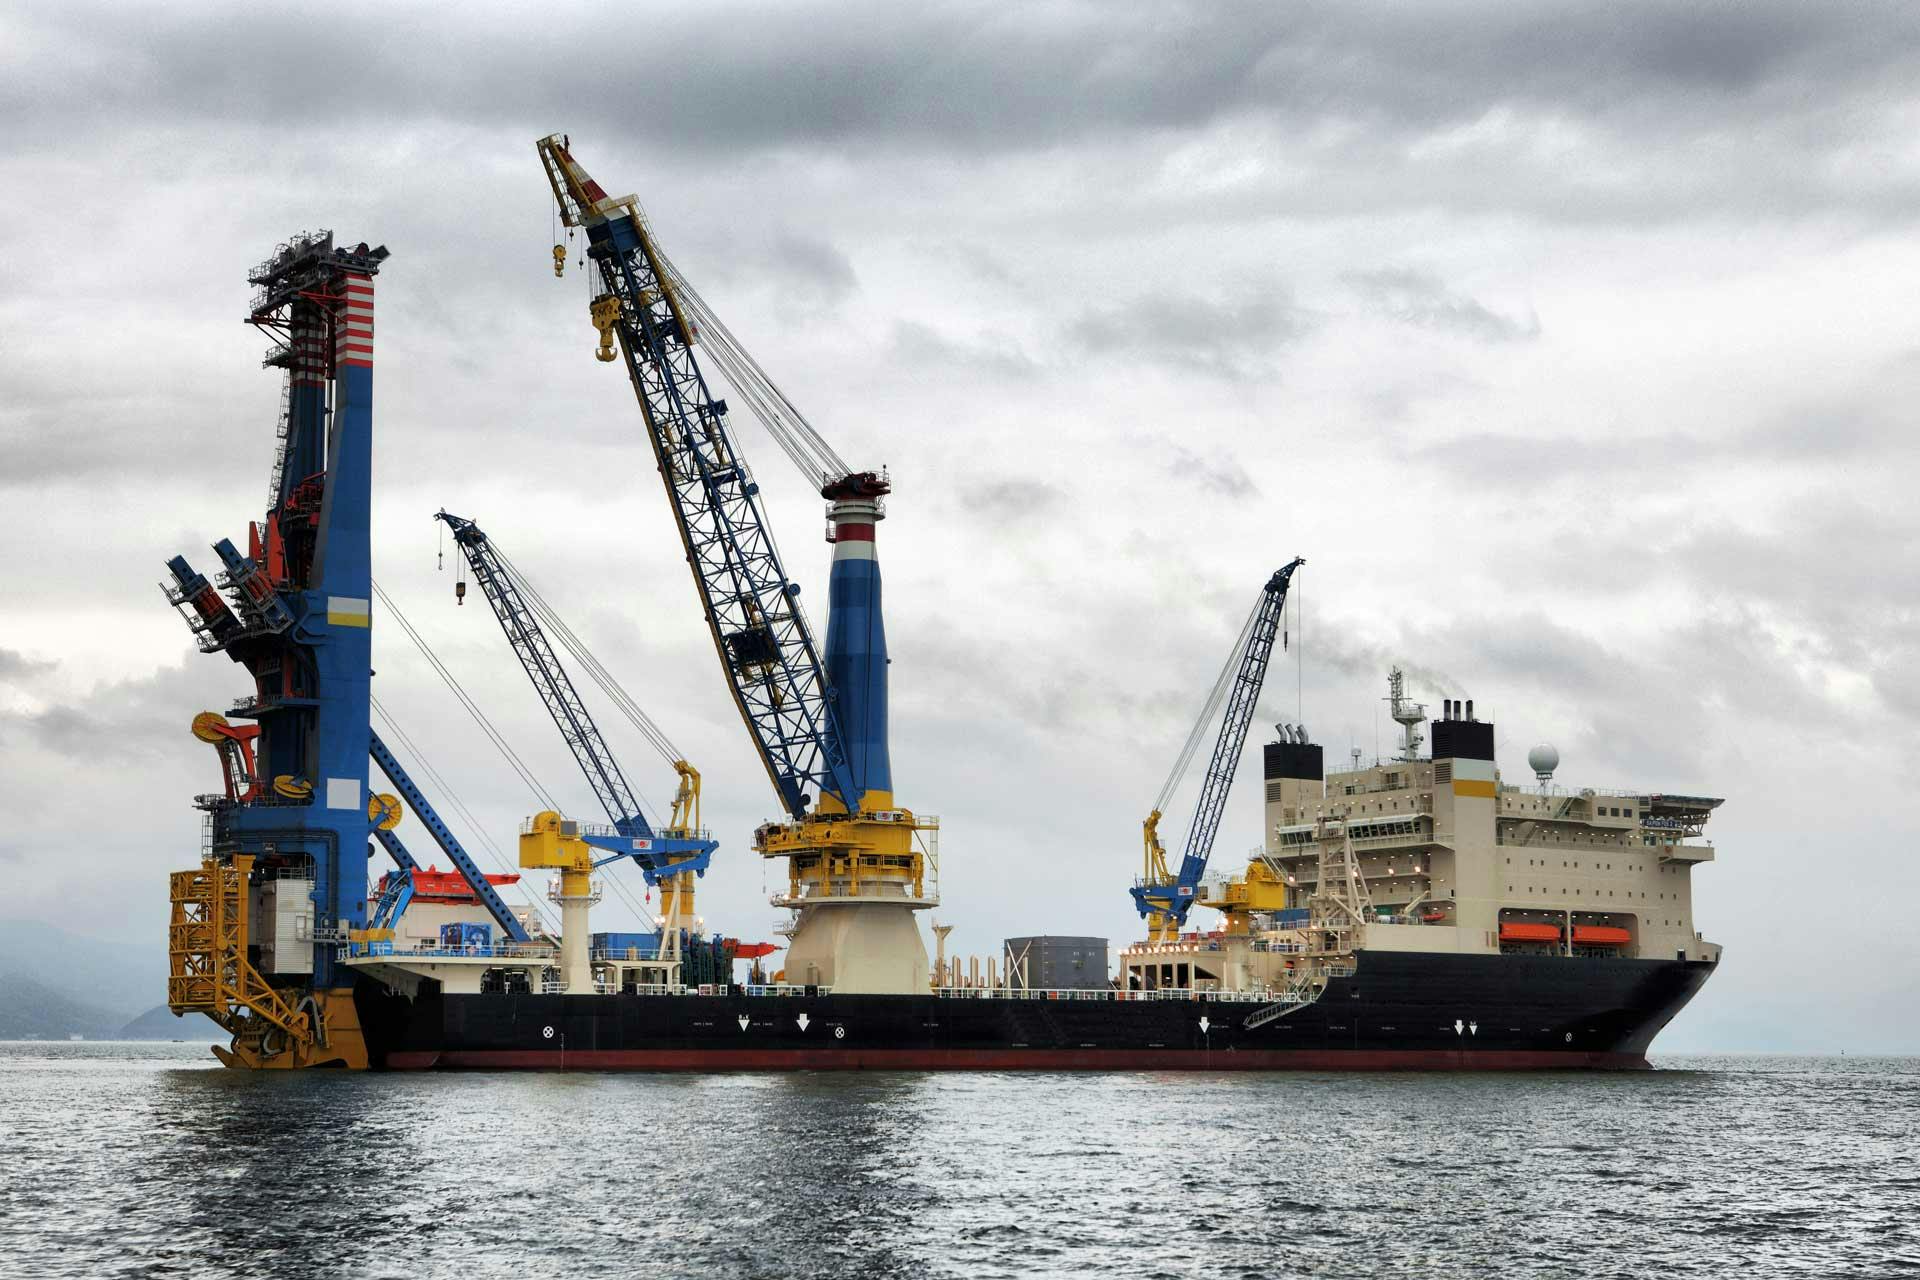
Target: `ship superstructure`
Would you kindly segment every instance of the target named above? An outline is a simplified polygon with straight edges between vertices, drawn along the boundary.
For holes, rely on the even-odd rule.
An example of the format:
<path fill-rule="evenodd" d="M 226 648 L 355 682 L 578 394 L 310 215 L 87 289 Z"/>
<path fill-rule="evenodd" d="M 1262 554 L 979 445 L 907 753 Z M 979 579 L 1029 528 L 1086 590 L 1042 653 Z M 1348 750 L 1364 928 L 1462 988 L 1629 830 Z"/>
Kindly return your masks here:
<path fill-rule="evenodd" d="M 1702 831 L 1720 799 L 1640 790 L 1565 790 L 1551 780 L 1559 756 L 1549 746 L 1534 749 L 1532 785 L 1502 779 L 1494 760 L 1494 724 L 1474 717 L 1472 701 L 1446 699 L 1441 717 L 1430 722 L 1431 756 L 1418 755 L 1425 709 L 1405 699 L 1402 673 L 1394 670 L 1388 694 L 1405 736 L 1397 758 L 1328 773 L 1322 747 L 1289 730 L 1264 748 L 1266 840 L 1242 873 L 1207 884 L 1201 902 L 1225 913 L 1222 930 L 1133 947 L 1122 954 L 1123 981 L 1133 990 L 1171 985 L 1240 990 L 1318 981 L 1322 971 L 1350 969 L 1361 952 L 1717 962 L 1721 950 L 1698 933 L 1692 914 L 1691 870 L 1715 856 Z"/>

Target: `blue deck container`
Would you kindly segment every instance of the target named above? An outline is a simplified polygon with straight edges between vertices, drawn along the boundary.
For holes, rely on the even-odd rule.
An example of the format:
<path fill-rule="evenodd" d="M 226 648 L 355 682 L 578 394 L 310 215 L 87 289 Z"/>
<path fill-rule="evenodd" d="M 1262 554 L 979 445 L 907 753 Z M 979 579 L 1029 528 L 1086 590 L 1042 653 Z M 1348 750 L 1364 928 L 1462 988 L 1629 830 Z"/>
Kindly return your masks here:
<path fill-rule="evenodd" d="M 440 929 L 440 944 L 442 949 L 453 950 L 486 949 L 492 946 L 492 926 L 486 923 L 460 922 L 442 925 Z"/>

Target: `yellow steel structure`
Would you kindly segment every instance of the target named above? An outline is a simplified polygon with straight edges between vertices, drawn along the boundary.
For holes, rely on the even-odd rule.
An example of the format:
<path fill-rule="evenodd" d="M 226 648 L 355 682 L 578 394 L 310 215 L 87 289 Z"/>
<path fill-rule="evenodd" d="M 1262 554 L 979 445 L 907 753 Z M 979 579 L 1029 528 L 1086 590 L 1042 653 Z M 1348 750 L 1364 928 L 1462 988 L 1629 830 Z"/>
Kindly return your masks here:
<path fill-rule="evenodd" d="M 587 896 L 595 852 L 578 833 L 579 824 L 553 811 L 543 811 L 532 818 L 523 826 L 519 840 L 519 865 L 526 869 L 552 870 L 559 873 L 561 894 Z"/>
<path fill-rule="evenodd" d="M 237 854 L 229 860 L 207 858 L 198 869 L 171 873 L 168 1003 L 175 1015 L 202 1012 L 234 1036 L 230 1049 L 214 1051 L 229 1066 L 288 1068 L 328 1065 L 357 1068 L 367 1067 L 365 1046 L 349 990 L 317 992 L 301 996 L 296 1003 L 266 981 L 248 962 L 248 878 L 255 858 Z"/>
<path fill-rule="evenodd" d="M 1143 823 L 1143 839 L 1144 853 L 1143 884 L 1165 888 L 1169 894 L 1173 891 L 1174 877 L 1167 863 L 1164 847 L 1158 837 L 1157 828 L 1163 812 L 1156 808 Z M 1155 910 L 1147 917 L 1147 940 L 1152 943 L 1160 943 L 1172 940 L 1177 936 L 1178 928 L 1175 918 L 1170 911 Z"/>
<path fill-rule="evenodd" d="M 677 759 L 672 764 L 679 778 L 668 824 L 659 834 L 667 838 L 691 839 L 699 838 L 700 816 L 701 774 L 685 759 Z M 695 873 L 687 871 L 663 878 L 661 885 L 663 909 L 671 902 L 672 914 L 677 918 L 692 917 L 695 912 Z"/>
<path fill-rule="evenodd" d="M 1221 911 L 1225 916 L 1225 930 L 1230 933 L 1242 934 L 1250 932 L 1252 914 L 1282 910 L 1292 905 L 1288 885 L 1266 861 L 1256 855 L 1242 874 L 1214 886 L 1201 897 L 1199 905 Z"/>
<path fill-rule="evenodd" d="M 891 793 L 869 792 L 861 813 L 848 815 L 831 794 L 821 796 L 815 812 L 798 822 L 764 824 L 755 832 L 754 847 L 763 857 L 789 859 L 789 893 L 775 905 L 792 906 L 820 898 L 899 897 L 915 901 L 927 898 L 925 855 L 916 846 L 916 833 L 938 831 L 938 818 L 917 816 L 908 810 L 867 806 L 890 803 Z"/>

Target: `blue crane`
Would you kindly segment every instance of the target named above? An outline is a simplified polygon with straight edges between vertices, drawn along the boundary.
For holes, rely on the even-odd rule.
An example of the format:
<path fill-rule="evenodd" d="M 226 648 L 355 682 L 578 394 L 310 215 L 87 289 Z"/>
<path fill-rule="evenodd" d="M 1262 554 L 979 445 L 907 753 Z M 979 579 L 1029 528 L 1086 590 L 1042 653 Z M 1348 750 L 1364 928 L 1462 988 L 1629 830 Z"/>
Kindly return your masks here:
<path fill-rule="evenodd" d="M 649 735 L 674 766 L 680 780 L 668 826 L 658 833 L 648 823 L 638 799 L 549 640 L 538 616 L 542 603 L 476 522 L 441 510 L 435 517 L 447 525 L 512 647 L 614 827 L 614 833 L 583 832 L 585 841 L 613 855 L 602 862 L 632 857 L 650 885 L 665 877 L 704 873 L 718 843 L 699 834 L 700 775 L 648 722 Z M 691 882 L 683 880 L 682 906 L 691 911 Z"/>
<path fill-rule="evenodd" d="M 573 159 L 566 139 L 555 134 L 536 143 L 564 225 L 584 231 L 597 289 L 589 304 L 603 363 L 624 360 L 727 684 L 789 820 L 758 826 L 753 848 L 764 857 L 786 859 L 789 885 L 772 902 L 798 911 L 787 956 L 796 973 L 849 992 L 898 993 L 926 989 L 926 953 L 909 913 L 937 904 L 936 820 L 895 801 L 888 740 L 888 657 L 875 535 L 892 485 L 885 473 L 849 469 L 759 367 L 660 250 L 634 196 L 610 197 Z M 827 502 L 828 542 L 834 546 L 824 647 L 817 645 L 771 534 L 756 483 L 729 430 L 726 402 L 714 395 L 695 355 L 695 341 Z M 555 247 L 556 272 L 565 270 L 565 245 Z M 857 899 L 864 909 L 851 913 L 837 909 Z"/>
<path fill-rule="evenodd" d="M 1145 865 L 1143 877 L 1130 890 L 1138 911 L 1148 922 L 1150 940 L 1165 940 L 1180 932 L 1192 907 L 1214 843 L 1279 630 L 1291 579 L 1305 559 L 1297 558 L 1272 574 L 1237 638 L 1236 643 L 1143 828 Z M 1227 707 L 1194 813 L 1178 875 L 1171 873 L 1157 830 L 1163 812 L 1222 701 Z"/>
<path fill-rule="evenodd" d="M 591 305 L 603 361 L 625 360 L 729 687 L 784 807 L 797 822 L 807 816 L 815 796 L 833 796 L 847 812 L 858 812 L 863 798 L 836 712 L 835 700 L 811 631 L 798 606 L 799 586 L 790 579 L 776 550 L 755 483 L 728 432 L 726 402 L 713 395 L 694 354 L 695 324 L 632 196 L 612 198 L 574 162 L 564 139 L 555 134 L 537 145 L 565 225 L 584 228 L 603 291 Z"/>
<path fill-rule="evenodd" d="M 529 942 L 529 934 L 378 734 L 370 730 L 368 752 L 468 883 L 479 900 L 513 943 Z M 419 866 L 393 835 L 391 827 L 375 822 L 372 830 L 399 866 L 399 877 L 408 887 L 394 892 L 410 900 L 412 874 Z M 405 901 L 390 903 L 383 900 L 375 906 L 389 928 L 405 909 Z"/>

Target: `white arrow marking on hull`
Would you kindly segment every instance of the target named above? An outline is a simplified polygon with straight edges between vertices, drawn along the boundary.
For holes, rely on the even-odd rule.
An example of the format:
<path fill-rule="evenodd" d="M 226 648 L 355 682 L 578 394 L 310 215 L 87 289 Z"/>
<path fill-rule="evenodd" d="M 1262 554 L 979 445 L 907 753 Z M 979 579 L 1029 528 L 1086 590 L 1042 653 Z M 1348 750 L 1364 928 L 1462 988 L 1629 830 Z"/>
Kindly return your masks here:
<path fill-rule="evenodd" d="M 750 1022 L 748 1015 L 740 1015 L 737 1019 L 740 1028 L 743 1032 L 747 1030 Z"/>
<path fill-rule="evenodd" d="M 1210 1021 L 1208 1017 L 1204 1015 L 1199 1020 L 1199 1027 L 1205 1035 L 1210 1029 Z"/>
<path fill-rule="evenodd" d="M 1464 1034 L 1464 1022 L 1457 1018 L 1453 1025 L 1457 1036 Z"/>
<path fill-rule="evenodd" d="M 810 1021 L 809 1016 L 803 1012 L 798 1015 L 796 1020 L 800 1029 L 804 1032 L 809 1025 Z"/>

